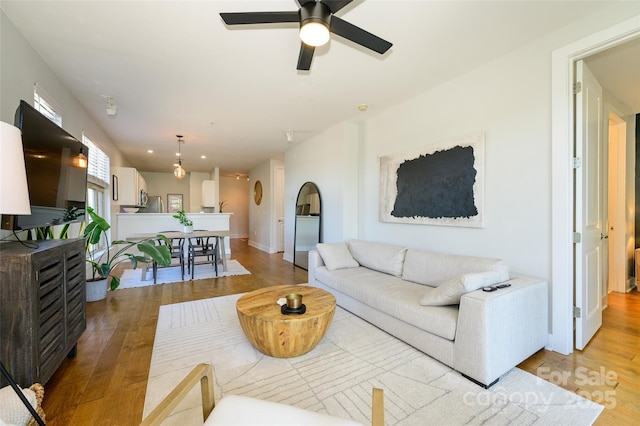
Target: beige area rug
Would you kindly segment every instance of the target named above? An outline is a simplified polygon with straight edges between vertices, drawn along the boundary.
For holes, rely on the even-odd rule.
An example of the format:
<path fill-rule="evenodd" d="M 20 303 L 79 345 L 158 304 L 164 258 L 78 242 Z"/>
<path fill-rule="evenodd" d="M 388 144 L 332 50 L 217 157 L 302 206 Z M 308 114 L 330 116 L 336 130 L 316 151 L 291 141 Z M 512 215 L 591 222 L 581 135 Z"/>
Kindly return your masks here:
<path fill-rule="evenodd" d="M 372 387 L 385 389 L 385 425 L 463 425 L 470 424 L 511 425 L 589 425 L 595 421 L 603 407 L 515 367 L 488 390 L 482 389 L 446 366 L 339 307 L 327 334 L 314 350 L 300 357 L 285 359 L 270 358 L 254 349 L 243 334 L 235 310 L 235 303 L 241 294 L 161 306 L 158 321 L 145 400 L 144 417 L 162 400 L 197 363 L 209 363 L 214 365 L 216 402 L 226 394 L 244 395 L 288 404 L 315 411 L 352 419 L 370 425 Z M 165 423 L 169 425 L 201 424 L 201 410 L 198 390 L 196 388 Z"/>
<path fill-rule="evenodd" d="M 149 268 L 146 275 L 146 280 L 142 280 L 142 272 L 141 268 L 134 269 L 129 269 L 125 270 L 121 278 L 119 289 L 131 288 L 154 285 L 153 278 L 152 269 Z M 158 269 L 156 284 L 163 284 L 183 281 L 179 265 L 175 266 Z M 250 274 L 251 273 L 236 260 L 231 259 L 227 261 L 227 271 L 222 271 L 222 265 L 218 266 L 218 277 L 237 275 Z M 212 278 L 216 278 L 215 270 L 211 264 L 196 265 L 194 275 L 194 280 Z M 187 281 L 191 280 L 191 274 L 187 273 L 186 266 L 185 271 L 184 280 Z"/>

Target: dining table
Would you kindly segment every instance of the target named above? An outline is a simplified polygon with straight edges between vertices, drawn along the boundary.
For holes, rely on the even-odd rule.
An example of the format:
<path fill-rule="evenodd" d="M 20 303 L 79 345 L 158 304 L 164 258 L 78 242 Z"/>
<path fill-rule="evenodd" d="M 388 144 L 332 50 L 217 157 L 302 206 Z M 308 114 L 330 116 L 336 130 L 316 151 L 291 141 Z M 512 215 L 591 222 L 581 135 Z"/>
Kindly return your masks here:
<path fill-rule="evenodd" d="M 225 237 L 229 237 L 231 235 L 230 231 L 210 230 L 198 230 L 187 233 L 178 231 L 169 231 L 153 233 L 144 233 L 132 234 L 127 237 L 125 241 L 132 242 L 157 238 L 158 235 L 162 235 L 169 239 L 178 238 L 182 238 L 186 239 L 191 238 L 216 238 L 218 243 L 214 246 L 218 248 L 218 259 L 220 259 L 222 264 L 222 269 L 225 273 L 227 271 Z M 149 264 L 145 263 L 142 266 L 142 273 L 141 280 L 146 280 L 148 265 Z"/>

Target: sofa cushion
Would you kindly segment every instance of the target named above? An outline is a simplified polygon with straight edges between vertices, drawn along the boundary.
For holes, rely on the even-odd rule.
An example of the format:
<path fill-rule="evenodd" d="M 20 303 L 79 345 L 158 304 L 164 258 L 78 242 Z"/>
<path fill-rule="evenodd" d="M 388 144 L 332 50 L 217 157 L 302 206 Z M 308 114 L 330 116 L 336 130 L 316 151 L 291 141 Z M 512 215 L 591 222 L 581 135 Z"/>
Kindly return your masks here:
<path fill-rule="evenodd" d="M 407 249 L 404 247 L 396 246 L 388 244 L 372 242 L 360 240 L 350 240 L 348 244 L 349 249 L 354 259 L 361 265 L 373 270 L 382 272 L 399 277 L 402 276 L 404 260 Z"/>
<path fill-rule="evenodd" d="M 359 265 L 352 256 L 347 246 L 344 242 L 331 244 L 323 243 L 316 244 L 316 247 L 326 266 L 329 270 L 358 267 Z"/>
<path fill-rule="evenodd" d="M 458 305 L 463 295 L 469 292 L 477 290 L 483 287 L 492 285 L 497 283 L 503 281 L 502 276 L 499 272 L 492 271 L 488 272 L 471 273 L 458 276 L 447 281 L 434 288 L 429 288 L 424 296 L 419 300 L 420 305 L 427 306 Z"/>
<path fill-rule="evenodd" d="M 458 306 L 422 306 L 417 303 L 425 292 L 425 286 L 409 282 L 393 276 L 362 267 L 329 271 L 325 266 L 317 268 L 315 272 L 316 280 L 369 306 L 423 330 L 448 340 L 453 340 L 455 336 L 458 316 Z"/>
<path fill-rule="evenodd" d="M 504 261 L 500 259 L 480 257 L 455 255 L 421 250 L 408 249 L 406 253 L 403 271 L 402 275 L 403 279 L 417 283 L 435 287 L 450 280 L 458 277 L 462 274 L 470 273 L 494 271 L 499 273 L 500 277 L 498 282 L 505 281 L 509 279 L 508 267 Z"/>

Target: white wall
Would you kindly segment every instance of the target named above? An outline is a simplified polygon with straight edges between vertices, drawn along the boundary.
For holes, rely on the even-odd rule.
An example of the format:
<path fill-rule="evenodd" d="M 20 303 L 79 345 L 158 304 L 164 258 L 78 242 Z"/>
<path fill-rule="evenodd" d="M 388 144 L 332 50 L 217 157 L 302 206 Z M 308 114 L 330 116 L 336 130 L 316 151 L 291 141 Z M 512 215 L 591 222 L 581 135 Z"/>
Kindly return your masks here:
<path fill-rule="evenodd" d="M 358 181 L 360 141 L 359 125 L 354 123 L 342 123 L 325 131 L 308 142 L 299 144 L 286 151 L 285 156 L 285 259 L 293 262 L 293 244 L 294 238 L 296 201 L 299 190 L 307 182 L 313 182 L 319 188 L 321 203 L 321 242 L 337 242 L 357 237 L 360 218 L 358 196 L 360 188 Z M 367 216 L 369 212 L 364 212 L 362 217 Z"/>
<path fill-rule="evenodd" d="M 270 247 L 270 221 L 269 215 L 270 209 L 271 177 L 270 161 L 266 161 L 250 170 L 249 174 L 250 178 L 249 185 L 249 190 L 247 195 L 249 206 L 249 245 L 260 249 L 269 253 Z M 261 204 L 257 205 L 254 200 L 253 194 L 256 181 L 260 181 L 263 189 L 263 194 Z"/>
<path fill-rule="evenodd" d="M 455 253 L 499 257 L 507 261 L 513 272 L 532 275 L 551 280 L 551 185 L 551 55 L 553 51 L 636 14 L 638 10 L 627 3 L 571 24 L 556 33 L 549 34 L 504 56 L 372 117 L 362 125 L 359 146 L 358 179 L 350 181 L 356 188 L 343 188 L 341 179 L 347 172 L 345 165 L 353 162 L 340 148 L 340 125 L 286 151 L 285 155 L 287 199 L 292 205 L 297 190 L 306 180 L 313 181 L 320 187 L 323 203 L 323 235 L 326 242 L 340 241 L 353 237 L 352 226 L 344 227 L 345 217 L 349 216 L 347 204 L 352 199 L 342 194 L 355 195 L 359 202 L 350 224 L 358 223 L 358 238 Z M 471 228 L 381 223 L 378 219 L 379 156 L 425 148 L 477 131 L 486 132 L 484 228 Z M 293 226 L 287 223 L 287 254 L 292 252 Z"/>
<path fill-rule="evenodd" d="M 249 199 L 249 240 L 248 244 L 261 250 L 271 253 L 277 252 L 277 245 L 275 229 L 277 221 L 274 196 L 275 192 L 273 186 L 275 181 L 274 176 L 276 167 L 284 165 L 281 160 L 270 159 L 251 169 L 249 173 L 250 178 L 249 185 L 249 192 L 247 195 Z M 262 203 L 259 206 L 255 203 L 253 195 L 255 184 L 259 179 L 263 189 Z"/>
<path fill-rule="evenodd" d="M 512 106 L 520 102 L 520 78 L 528 79 L 530 75 L 544 74 L 549 65 L 548 51 L 533 53 L 525 50 L 514 58 L 506 58 L 430 91 L 370 119 L 360 129 L 363 142 L 359 148 L 360 158 L 355 160 L 342 128 L 351 124 L 337 126 L 305 143 L 289 149 L 285 154 L 287 199 L 291 206 L 295 206 L 295 197 L 300 186 L 307 181 L 315 182 L 320 189 L 323 205 L 323 241 L 334 242 L 354 237 L 464 254 L 479 254 L 507 258 L 515 271 L 549 277 L 549 200 L 548 189 L 550 185 L 548 131 L 539 124 L 549 119 L 545 104 L 549 95 L 543 80 L 533 78 L 527 90 L 527 103 L 517 109 Z M 381 223 L 378 218 L 379 156 L 427 147 L 476 131 L 486 131 L 485 227 L 481 229 Z M 287 211 L 286 253 L 292 253 L 293 230 L 290 207 Z M 358 147 L 358 136 L 351 136 L 350 141 Z M 359 200 L 356 208 L 349 207 L 352 200 Z M 358 170 L 357 178 L 348 175 L 354 170 Z M 544 255 L 531 256 L 530 251 Z"/>
<path fill-rule="evenodd" d="M 150 195 L 157 195 L 162 196 L 165 212 L 168 208 L 167 197 L 168 194 L 183 194 L 183 205 L 186 212 L 191 212 L 195 213 L 200 212 L 199 208 L 194 211 L 190 210 L 191 201 L 189 172 L 184 179 L 177 179 L 172 173 L 146 172 L 140 171 L 140 174 L 145 178 L 147 185 L 147 190 Z"/>
<path fill-rule="evenodd" d="M 82 130 L 110 157 L 111 167 L 125 166 L 129 165 L 104 131 L 93 119 L 84 108 L 62 83 L 31 45 L 18 31 L 4 13 L 0 9 L 0 120 L 13 124 L 15 111 L 22 99 L 33 105 L 34 83 L 44 90 L 61 108 L 64 129 L 76 138 L 82 142 Z M 117 210 L 117 205 L 111 205 L 110 216 L 114 217 Z M 117 230 L 113 228 L 113 235 L 117 235 Z M 112 227 L 117 226 L 112 222 Z"/>
<path fill-rule="evenodd" d="M 361 237 L 447 252 L 505 258 L 514 271 L 548 278 L 550 274 L 549 248 L 550 244 L 550 169 L 548 68 L 550 63 L 546 49 L 524 48 L 396 107 L 372 119 L 366 124 L 363 178 L 363 211 L 375 213 L 363 216 Z M 456 227 L 390 224 L 378 222 L 376 215 L 378 206 L 378 158 L 383 155 L 429 147 L 477 131 L 485 131 L 485 174 L 484 225 L 483 229 Z"/>
<path fill-rule="evenodd" d="M 230 226 L 231 238 L 248 238 L 249 234 L 249 203 L 254 201 L 249 200 L 248 194 L 250 194 L 250 182 L 243 176 L 238 179 L 234 177 L 220 176 L 220 202 L 225 201 L 222 212 L 232 212 L 233 214 L 230 218 Z"/>

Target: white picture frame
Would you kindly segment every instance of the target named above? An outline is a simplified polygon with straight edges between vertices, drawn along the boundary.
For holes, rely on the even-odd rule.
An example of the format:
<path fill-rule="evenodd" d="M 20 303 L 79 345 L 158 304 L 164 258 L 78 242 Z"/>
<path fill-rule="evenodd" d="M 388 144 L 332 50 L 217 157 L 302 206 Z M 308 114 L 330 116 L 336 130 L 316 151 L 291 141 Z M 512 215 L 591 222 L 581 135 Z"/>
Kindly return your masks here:
<path fill-rule="evenodd" d="M 435 144 L 428 148 L 384 156 L 380 157 L 379 220 L 383 222 L 434 225 L 474 227 L 483 227 L 484 207 L 484 171 L 485 137 L 484 132 L 477 132 Z M 425 167 L 436 164 L 443 170 L 451 172 L 450 176 L 430 176 Z M 402 173 L 408 167 L 415 167 L 418 171 L 412 174 Z M 466 161 L 459 161 L 459 154 L 466 156 Z M 405 209 L 397 208 L 400 201 Z M 447 162 L 455 160 L 449 168 Z M 408 186 L 413 191 L 405 191 Z M 439 204 L 447 207 L 439 209 Z M 475 210 L 469 206 L 471 201 Z M 401 179 L 400 186 L 397 179 Z M 448 211 L 439 215 L 444 210 Z"/>

